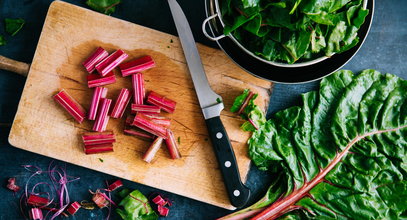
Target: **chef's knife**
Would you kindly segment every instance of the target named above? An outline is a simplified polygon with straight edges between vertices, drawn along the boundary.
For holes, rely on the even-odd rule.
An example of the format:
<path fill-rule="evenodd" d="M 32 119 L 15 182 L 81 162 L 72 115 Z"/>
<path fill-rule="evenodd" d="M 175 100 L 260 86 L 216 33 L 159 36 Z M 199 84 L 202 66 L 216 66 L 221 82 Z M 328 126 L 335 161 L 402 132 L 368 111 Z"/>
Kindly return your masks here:
<path fill-rule="evenodd" d="M 171 11 L 185 56 L 199 102 L 201 108 L 204 116 L 209 133 L 224 181 L 231 204 L 236 207 L 243 207 L 247 202 L 250 195 L 250 190 L 241 181 L 235 156 L 228 136 L 220 118 L 220 114 L 224 107 L 221 96 L 217 94 L 211 89 L 200 58 L 193 35 L 185 15 L 176 0 L 168 0 Z"/>

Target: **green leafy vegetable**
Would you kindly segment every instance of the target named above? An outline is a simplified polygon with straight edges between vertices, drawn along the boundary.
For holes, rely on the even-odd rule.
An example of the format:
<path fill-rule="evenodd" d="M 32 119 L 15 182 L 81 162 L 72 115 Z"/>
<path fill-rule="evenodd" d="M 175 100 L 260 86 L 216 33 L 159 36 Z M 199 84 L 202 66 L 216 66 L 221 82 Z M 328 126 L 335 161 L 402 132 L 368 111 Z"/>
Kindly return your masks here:
<path fill-rule="evenodd" d="M 355 76 L 351 71 L 341 70 L 322 80 L 318 91 L 309 92 L 302 95 L 303 104 L 280 111 L 256 130 L 249 140 L 249 154 L 253 162 L 262 170 L 268 170 L 276 174 L 276 178 L 265 197 L 252 206 L 221 219 L 241 219 L 256 215 L 253 219 L 272 219 L 280 217 L 284 219 L 302 219 L 306 218 L 327 219 L 406 219 L 407 206 L 407 81 L 390 74 L 382 74 L 374 70 L 366 70 Z"/>
<path fill-rule="evenodd" d="M 6 41 L 3 35 L 0 35 L 0 46 L 6 45 Z"/>
<path fill-rule="evenodd" d="M 25 23 L 24 19 L 19 18 L 15 19 L 6 18 L 5 21 L 5 29 L 7 33 L 13 36 L 15 35 L 21 30 Z"/>
<path fill-rule="evenodd" d="M 357 32 L 364 22 L 369 11 L 362 8 L 362 0 L 278 0 L 274 1 L 266 0 L 222 0 L 221 5 L 222 17 L 225 23 L 224 34 L 226 35 L 231 34 L 244 46 L 258 56 L 262 57 L 267 60 L 290 63 L 309 60 L 324 56 L 331 56 L 336 53 L 341 53 L 348 50 L 353 47 L 360 41 Z"/>
<path fill-rule="evenodd" d="M 134 190 L 125 197 L 119 204 L 119 206 L 123 207 L 123 209 L 118 208 L 116 211 L 124 220 L 154 220 L 158 219 L 158 216 L 151 207 L 149 203 L 147 198 L 139 191 L 138 190 Z"/>
<path fill-rule="evenodd" d="M 121 3 L 121 0 L 87 0 L 86 3 L 86 4 L 94 10 L 98 11 L 102 13 L 110 15 L 111 14 L 114 12 L 115 12 L 115 6 Z"/>

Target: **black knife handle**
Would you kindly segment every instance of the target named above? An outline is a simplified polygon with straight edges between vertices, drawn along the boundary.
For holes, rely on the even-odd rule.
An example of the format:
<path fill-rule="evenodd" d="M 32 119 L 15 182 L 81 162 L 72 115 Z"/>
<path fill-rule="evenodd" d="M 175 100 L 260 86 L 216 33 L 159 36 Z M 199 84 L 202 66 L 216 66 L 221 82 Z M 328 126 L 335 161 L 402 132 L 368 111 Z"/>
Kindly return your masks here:
<path fill-rule="evenodd" d="M 219 116 L 208 119 L 206 119 L 206 123 L 212 143 L 218 162 L 220 168 L 230 201 L 232 205 L 238 208 L 243 207 L 247 202 L 249 198 L 250 194 L 250 189 L 243 184 L 241 180 L 234 152 L 231 144 L 225 129 L 221 121 Z"/>

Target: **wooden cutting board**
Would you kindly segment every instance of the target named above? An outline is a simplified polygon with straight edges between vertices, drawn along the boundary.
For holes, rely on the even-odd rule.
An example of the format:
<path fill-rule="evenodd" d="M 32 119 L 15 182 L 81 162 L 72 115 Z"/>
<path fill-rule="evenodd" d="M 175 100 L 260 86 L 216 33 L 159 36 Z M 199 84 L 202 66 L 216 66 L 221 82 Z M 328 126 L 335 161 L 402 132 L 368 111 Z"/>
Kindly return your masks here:
<path fill-rule="evenodd" d="M 203 116 L 198 103 L 179 40 L 174 36 L 104 15 L 63 2 L 56 1 L 51 4 L 25 86 L 9 138 L 10 144 L 16 147 L 147 185 L 225 208 L 233 209 L 229 202 L 218 166 L 208 136 Z M 86 87 L 86 72 L 80 63 L 99 45 L 111 52 L 120 48 L 129 53 L 128 60 L 145 55 L 150 55 L 155 59 L 157 66 L 144 72 L 146 88 L 166 95 L 177 102 L 177 108 L 174 114 L 167 114 L 172 120 L 171 128 L 180 140 L 180 151 L 183 157 L 178 160 L 171 160 L 166 148 L 162 147 L 151 164 L 146 163 L 140 158 L 149 146 L 149 142 L 123 134 L 124 119 L 110 119 L 107 130 L 113 130 L 117 136 L 113 153 L 90 155 L 84 155 L 80 134 L 92 128 L 92 122 L 76 123 L 51 97 L 63 88 L 86 108 L 89 108 L 92 90 Z M 233 146 L 242 178 L 245 182 L 250 162 L 247 156 L 247 141 L 249 133 L 241 131 L 238 127 L 244 122 L 228 110 L 234 98 L 247 87 L 260 94 L 256 103 L 266 110 L 270 93 L 271 83 L 254 77 L 239 68 L 220 51 L 198 44 L 199 51 L 212 88 L 223 97 L 226 108 L 221 117 L 227 130 Z M 117 83 L 108 86 L 108 98 L 114 99 L 122 87 L 131 88 L 130 77 L 124 78 L 116 71 Z"/>

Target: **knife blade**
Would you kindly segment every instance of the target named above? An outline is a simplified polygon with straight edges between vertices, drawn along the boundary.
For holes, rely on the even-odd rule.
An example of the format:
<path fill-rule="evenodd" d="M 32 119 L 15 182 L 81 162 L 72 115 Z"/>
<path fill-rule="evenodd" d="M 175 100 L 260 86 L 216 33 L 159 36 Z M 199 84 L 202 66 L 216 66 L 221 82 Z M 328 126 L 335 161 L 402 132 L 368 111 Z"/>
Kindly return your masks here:
<path fill-rule="evenodd" d="M 213 147 L 224 181 L 230 202 L 234 206 L 239 208 L 246 204 L 250 196 L 250 190 L 242 183 L 233 149 L 225 129 L 220 118 L 220 114 L 224 107 L 221 96 L 215 93 L 211 88 L 208 81 L 192 32 L 186 17 L 176 0 L 168 0 L 169 5 L 186 59 L 189 71 L 191 75 L 200 106 L 202 110 Z"/>

